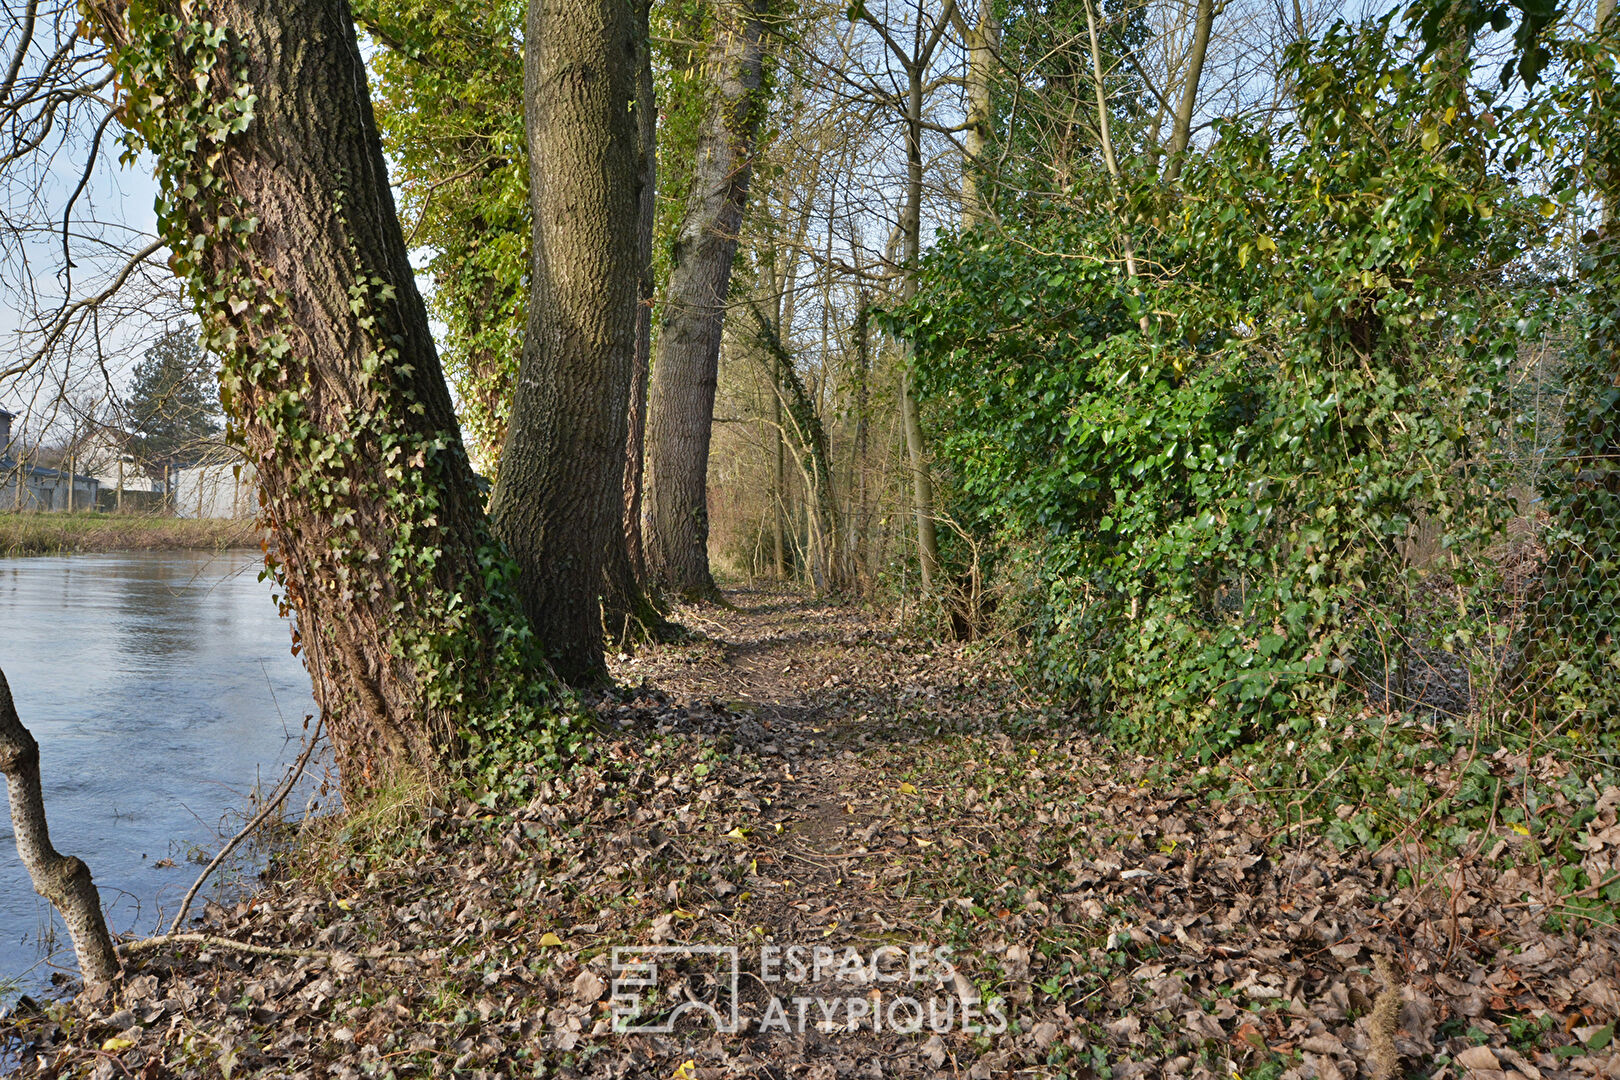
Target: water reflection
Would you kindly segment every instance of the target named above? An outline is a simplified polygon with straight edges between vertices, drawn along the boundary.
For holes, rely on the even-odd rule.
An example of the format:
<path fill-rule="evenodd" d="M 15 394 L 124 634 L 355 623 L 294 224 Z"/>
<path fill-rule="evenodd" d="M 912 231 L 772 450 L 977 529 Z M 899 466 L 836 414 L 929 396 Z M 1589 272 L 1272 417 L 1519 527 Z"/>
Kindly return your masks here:
<path fill-rule="evenodd" d="M 276 612 L 268 583 L 258 582 L 259 555 L 244 553 L 137 553 L 0 560 L 0 665 L 10 682 L 20 715 L 39 741 L 46 803 L 55 846 L 90 863 L 116 931 L 150 932 L 164 906 L 172 911 L 199 869 L 185 860 L 195 849 L 213 850 L 219 830 L 230 830 L 256 782 L 271 786 L 297 753 L 304 717 L 314 711 L 307 674 L 290 652 L 289 626 Z M 15 853 L 8 815 L 0 819 L 0 985 L 39 960 L 39 940 L 49 937 L 49 908 L 36 896 Z M 24 981 L 38 987 L 48 971 L 36 968 Z M 58 959 L 71 968 L 70 950 Z"/>

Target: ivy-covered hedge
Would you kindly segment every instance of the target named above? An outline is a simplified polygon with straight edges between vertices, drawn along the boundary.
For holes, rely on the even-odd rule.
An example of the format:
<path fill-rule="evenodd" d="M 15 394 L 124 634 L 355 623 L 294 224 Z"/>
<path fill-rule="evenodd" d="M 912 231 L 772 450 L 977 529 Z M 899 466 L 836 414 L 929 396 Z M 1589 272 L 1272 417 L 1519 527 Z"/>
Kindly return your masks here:
<path fill-rule="evenodd" d="M 893 320 L 915 346 L 918 384 L 933 414 L 936 459 L 954 487 L 957 517 L 1033 563 L 1033 664 L 1043 678 L 1093 709 L 1127 740 L 1218 753 L 1280 722 L 1303 724 L 1339 693 L 1376 679 L 1416 623 L 1407 617 L 1420 571 L 1479 587 L 1477 552 L 1512 508 L 1489 448 L 1507 417 L 1501 390 L 1523 332 L 1535 329 L 1520 303 L 1524 253 L 1557 206 L 1521 191 L 1494 155 L 1511 111 L 1468 88 L 1441 56 L 1425 65 L 1386 20 L 1334 31 L 1290 62 L 1299 102 L 1296 123 L 1268 131 L 1227 123 L 1208 152 L 1191 158 L 1175 191 L 1148 180 L 1114 205 L 1069 206 L 1006 226 L 1012 236 L 969 235 L 942 242 L 925 261 L 918 299 Z M 1432 630 L 1426 644 L 1501 659 L 1501 643 L 1476 640 L 1484 620 L 1457 618 Z M 1438 535 L 1441 555 L 1422 571 L 1409 556 L 1417 530 Z M 1125 233 L 1140 275 L 1125 277 Z"/>

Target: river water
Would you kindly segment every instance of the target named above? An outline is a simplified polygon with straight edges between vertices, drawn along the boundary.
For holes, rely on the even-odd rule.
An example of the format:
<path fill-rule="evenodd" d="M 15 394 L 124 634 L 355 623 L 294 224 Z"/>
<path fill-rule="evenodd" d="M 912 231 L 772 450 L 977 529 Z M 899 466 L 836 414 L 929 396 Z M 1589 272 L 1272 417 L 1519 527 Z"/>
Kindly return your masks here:
<path fill-rule="evenodd" d="M 272 788 L 299 752 L 305 717 L 315 711 L 308 676 L 290 650 L 289 626 L 276 612 L 269 583 L 256 580 L 263 561 L 255 551 L 217 553 L 159 552 L 0 559 L 0 666 L 9 681 L 20 717 L 40 743 L 43 786 L 52 839 L 59 851 L 80 856 L 90 865 L 115 932 L 151 933 L 166 910 L 171 915 L 201 868 L 191 859 L 210 856 L 241 824 L 256 785 Z M 42 990 L 54 966 L 74 970 L 72 950 L 46 902 L 37 897 L 17 856 L 8 813 L 0 812 L 0 1003 L 19 990 Z"/>

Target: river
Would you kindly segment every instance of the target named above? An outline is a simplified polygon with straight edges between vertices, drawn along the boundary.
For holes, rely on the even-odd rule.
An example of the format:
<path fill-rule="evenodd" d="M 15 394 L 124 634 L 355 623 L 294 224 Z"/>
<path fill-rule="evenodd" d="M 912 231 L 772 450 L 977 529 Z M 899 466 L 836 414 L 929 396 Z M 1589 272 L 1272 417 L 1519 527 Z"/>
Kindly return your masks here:
<path fill-rule="evenodd" d="M 289 624 L 276 613 L 269 583 L 256 579 L 263 562 L 256 551 L 221 553 L 151 552 L 0 559 L 0 666 L 9 681 L 20 717 L 40 743 L 44 794 L 52 838 L 59 851 L 80 856 L 90 865 L 115 932 L 150 934 L 165 911 L 171 915 L 200 869 L 193 857 L 210 854 L 240 826 L 256 785 L 272 788 L 299 752 L 305 717 L 315 711 L 308 676 L 290 650 Z M 16 854 L 8 813 L 0 813 L 0 999 L 46 987 L 52 966 L 74 970 L 72 950 L 46 902 L 37 897 Z"/>

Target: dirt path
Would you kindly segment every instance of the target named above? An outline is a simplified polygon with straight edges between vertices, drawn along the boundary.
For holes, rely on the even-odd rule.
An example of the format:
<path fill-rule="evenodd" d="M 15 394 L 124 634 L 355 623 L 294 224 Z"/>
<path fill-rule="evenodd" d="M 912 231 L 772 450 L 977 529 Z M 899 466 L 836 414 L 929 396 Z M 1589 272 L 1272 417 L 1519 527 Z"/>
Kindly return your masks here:
<path fill-rule="evenodd" d="M 363 847 L 211 918 L 210 932 L 271 946 L 341 950 L 338 958 L 154 955 L 134 981 L 135 997 L 33 1021 L 37 1065 L 109 1076 L 220 1075 L 221 1054 L 231 1055 L 234 1075 L 723 1077 L 1098 1076 L 1312 1077 L 1620 1075 L 1610 1038 L 1620 1005 L 1614 929 L 1576 922 L 1561 935 L 1546 934 L 1547 898 L 1500 860 L 1430 866 L 1419 849 L 1343 853 L 1249 805 L 1151 780 L 1150 761 L 1114 755 L 1028 701 L 1009 674 L 1010 656 L 907 639 L 881 617 L 780 593 L 733 592 L 732 606 L 680 613 L 703 638 L 619 659 L 614 673 L 628 689 L 593 704 L 607 731 L 595 763 L 515 813 L 496 815 L 470 804 L 415 825 L 372 828 Z M 719 1034 L 707 1013 L 688 1008 L 667 1033 L 615 1030 L 615 990 L 627 1023 L 657 1026 L 688 1001 L 704 1002 L 741 1030 Z M 1614 790 L 1587 832 L 1599 852 L 1620 844 Z M 618 958 L 656 964 L 657 985 L 629 986 Z"/>

